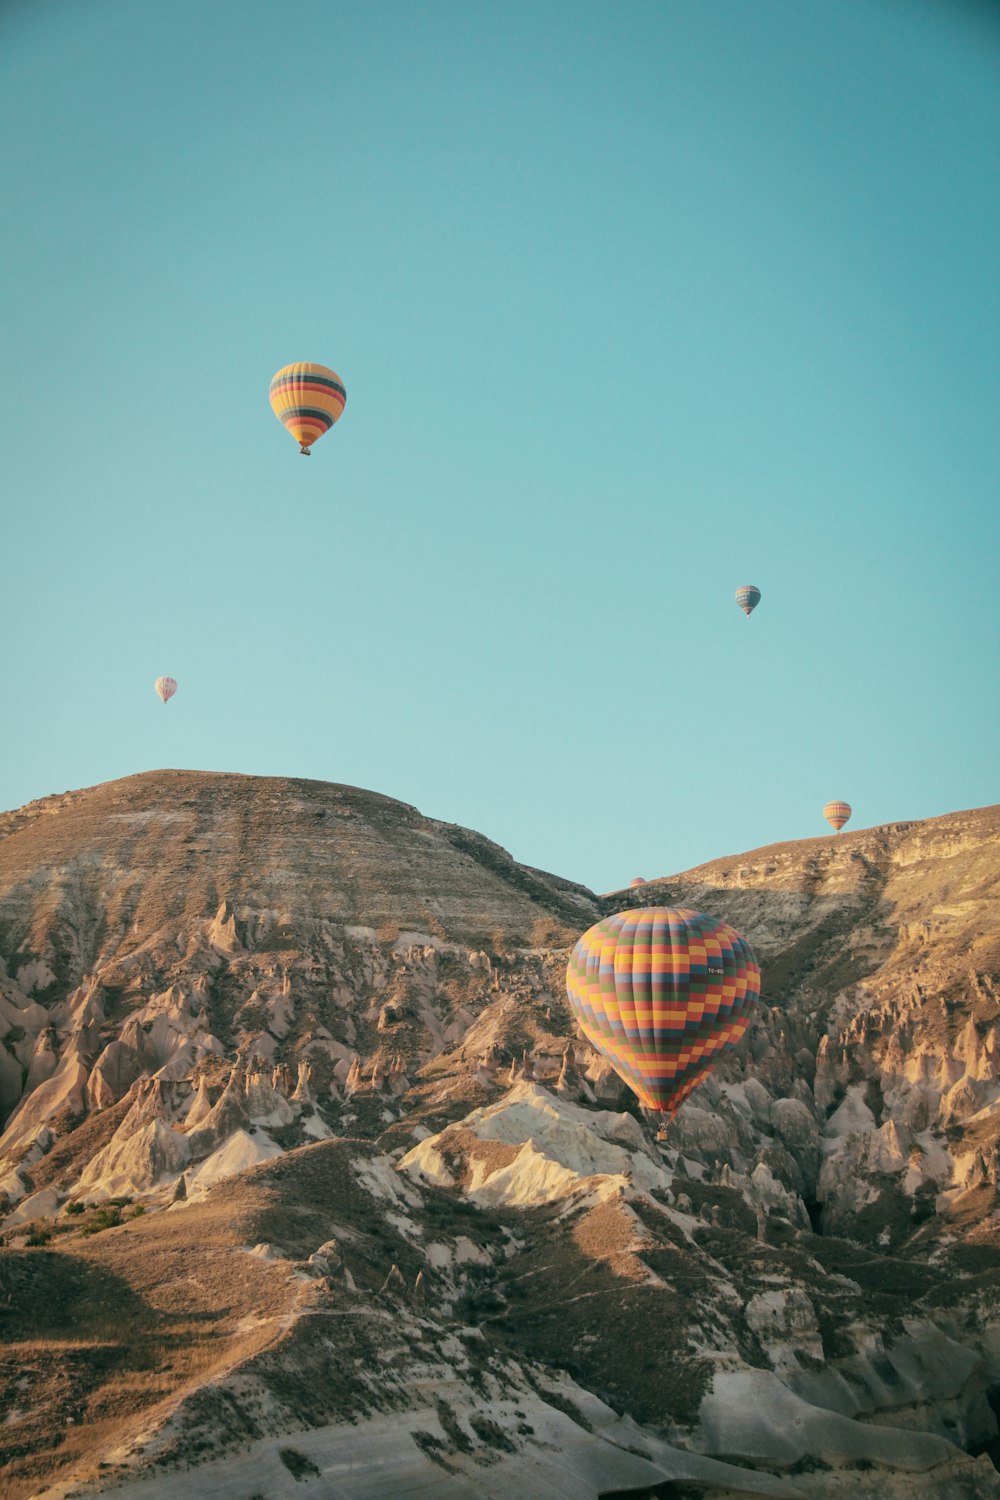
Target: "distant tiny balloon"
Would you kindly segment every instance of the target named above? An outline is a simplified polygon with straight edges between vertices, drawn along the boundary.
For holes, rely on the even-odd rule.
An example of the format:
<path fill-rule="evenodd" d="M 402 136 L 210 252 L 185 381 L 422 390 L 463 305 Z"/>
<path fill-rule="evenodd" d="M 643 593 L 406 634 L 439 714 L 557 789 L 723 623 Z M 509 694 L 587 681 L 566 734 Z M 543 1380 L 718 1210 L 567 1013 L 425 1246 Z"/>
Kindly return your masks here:
<path fill-rule="evenodd" d="M 851 817 L 852 810 L 849 804 L 843 801 L 830 801 L 823 807 L 823 816 L 838 833 Z"/>
<path fill-rule="evenodd" d="M 630 887 L 635 887 L 644 885 L 646 882 L 645 878 L 641 877 L 635 877 L 630 882 Z"/>
<path fill-rule="evenodd" d="M 346 400 L 346 390 L 343 382 L 334 371 L 318 363 L 295 363 L 284 367 L 275 374 L 270 383 L 269 399 L 275 414 L 299 444 L 301 453 L 308 457 L 311 445 L 334 425 L 343 412 Z"/>
<path fill-rule="evenodd" d="M 155 683 L 155 690 L 160 697 L 164 704 L 176 693 L 178 685 L 175 679 L 169 676 L 160 676 Z"/>
<path fill-rule="evenodd" d="M 761 592 L 755 585 L 747 585 L 739 588 L 735 595 L 736 601 L 745 614 L 749 616 L 761 600 Z"/>

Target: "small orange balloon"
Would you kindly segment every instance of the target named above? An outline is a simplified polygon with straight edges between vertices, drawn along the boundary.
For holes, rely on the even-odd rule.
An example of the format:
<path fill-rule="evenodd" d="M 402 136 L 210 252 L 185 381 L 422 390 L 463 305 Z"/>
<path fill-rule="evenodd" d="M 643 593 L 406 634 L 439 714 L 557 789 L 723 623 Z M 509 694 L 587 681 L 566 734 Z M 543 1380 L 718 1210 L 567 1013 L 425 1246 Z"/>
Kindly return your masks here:
<path fill-rule="evenodd" d="M 852 810 L 849 804 L 843 801 L 831 801 L 824 806 L 823 816 L 838 833 L 851 817 Z"/>

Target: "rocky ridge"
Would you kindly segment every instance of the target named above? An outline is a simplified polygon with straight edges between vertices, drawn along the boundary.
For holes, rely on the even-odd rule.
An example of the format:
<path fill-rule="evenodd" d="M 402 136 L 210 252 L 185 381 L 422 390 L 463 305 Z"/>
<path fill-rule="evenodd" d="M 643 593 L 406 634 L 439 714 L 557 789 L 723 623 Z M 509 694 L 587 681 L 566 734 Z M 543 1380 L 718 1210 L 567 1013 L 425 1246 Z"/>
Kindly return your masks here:
<path fill-rule="evenodd" d="M 191 1463 L 212 1461 L 204 1482 L 235 1497 L 288 1495 L 319 1473 L 351 1500 L 420 1484 L 425 1495 L 765 1494 L 787 1496 L 998 1495 L 1000 1288 L 997 846 L 1000 808 L 770 847 L 606 897 L 517 863 L 490 841 L 371 792 L 307 782 L 164 771 L 46 800 L 0 818 L 0 1178 L 5 1246 L 0 1253 L 0 1385 L 7 1414 L 0 1451 L 12 1497 L 119 1490 L 153 1498 L 180 1493 Z M 662 1141 L 609 1068 L 576 1033 L 562 995 L 567 947 L 603 911 L 660 902 L 708 909 L 745 933 L 762 964 L 762 1005 L 744 1043 L 684 1105 Z"/>

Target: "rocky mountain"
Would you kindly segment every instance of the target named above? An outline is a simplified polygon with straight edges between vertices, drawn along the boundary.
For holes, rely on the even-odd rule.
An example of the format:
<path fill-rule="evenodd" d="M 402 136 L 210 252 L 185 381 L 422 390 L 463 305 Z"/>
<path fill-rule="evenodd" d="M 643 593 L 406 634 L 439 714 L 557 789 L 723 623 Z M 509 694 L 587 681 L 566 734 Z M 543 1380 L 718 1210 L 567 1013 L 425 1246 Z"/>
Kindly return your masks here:
<path fill-rule="evenodd" d="M 769 847 L 605 897 L 517 862 L 488 839 L 371 792 L 304 781 L 165 771 L 46 799 L 0 817 L 0 1467 L 9 1500 L 100 1492 L 153 1500 L 202 1492 L 242 1500 L 290 1496 L 555 1497 L 1000 1497 L 1000 1204 L 1000 1031 L 998 909 L 1000 807 Z M 573 1026 L 562 979 L 574 937 L 606 911 L 659 903 L 695 906 L 726 919 L 748 938 L 762 965 L 762 1000 L 748 1036 L 680 1110 L 664 1137 Z"/>

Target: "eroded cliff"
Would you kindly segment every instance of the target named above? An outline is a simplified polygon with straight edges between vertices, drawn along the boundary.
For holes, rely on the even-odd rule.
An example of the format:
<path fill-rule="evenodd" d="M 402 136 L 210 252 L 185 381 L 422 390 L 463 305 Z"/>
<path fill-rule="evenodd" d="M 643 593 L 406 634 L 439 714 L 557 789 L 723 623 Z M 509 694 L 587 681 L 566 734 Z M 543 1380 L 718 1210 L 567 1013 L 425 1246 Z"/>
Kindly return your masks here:
<path fill-rule="evenodd" d="M 674 1493 L 839 1496 L 995 1495 L 1000 1351 L 998 835 L 1000 808 L 762 849 L 609 897 L 518 864 L 489 840 L 371 792 L 307 782 L 164 771 L 46 800 L 0 818 L 0 1190 L 5 1194 L 0 1277 L 4 1469 L 12 1497 L 123 1484 L 153 1498 L 179 1493 L 187 1463 L 214 1461 L 204 1483 L 235 1497 L 284 1495 L 319 1473 L 351 1500 L 420 1482 L 426 1495 Z M 745 1041 L 683 1107 L 662 1142 L 610 1069 L 575 1032 L 562 991 L 572 940 L 604 910 L 660 902 L 708 909 L 745 933 L 762 964 L 762 1004 Z"/>

